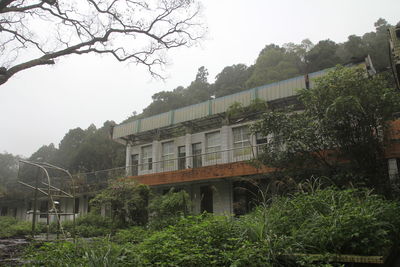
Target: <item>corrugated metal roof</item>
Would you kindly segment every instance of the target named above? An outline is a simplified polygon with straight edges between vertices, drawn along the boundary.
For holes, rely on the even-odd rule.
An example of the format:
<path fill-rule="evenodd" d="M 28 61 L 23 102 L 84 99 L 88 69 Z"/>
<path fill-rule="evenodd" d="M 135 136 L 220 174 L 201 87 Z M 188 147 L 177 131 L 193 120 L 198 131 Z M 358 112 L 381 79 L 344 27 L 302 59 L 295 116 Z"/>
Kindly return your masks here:
<path fill-rule="evenodd" d="M 115 126 L 113 133 L 113 139 L 119 138 L 137 133 L 155 129 L 163 127 L 209 116 L 225 112 L 233 103 L 237 102 L 245 106 L 250 105 L 251 101 L 257 98 L 267 101 L 271 101 L 297 95 L 297 90 L 305 88 L 305 80 L 304 76 L 299 76 L 287 80 L 281 81 L 250 89 L 237 93 L 214 99 L 197 104 L 192 105 L 138 120 Z M 312 79 L 323 76 L 328 70 L 323 70 L 309 74 L 310 82 L 310 86 L 313 86 Z"/>

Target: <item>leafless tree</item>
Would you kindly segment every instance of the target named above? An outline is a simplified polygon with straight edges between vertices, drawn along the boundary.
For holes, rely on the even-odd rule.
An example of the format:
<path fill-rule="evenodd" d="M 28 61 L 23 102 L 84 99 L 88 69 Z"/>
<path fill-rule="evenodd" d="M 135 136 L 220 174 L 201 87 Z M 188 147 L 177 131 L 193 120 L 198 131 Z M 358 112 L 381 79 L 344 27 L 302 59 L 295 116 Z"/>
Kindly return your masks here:
<path fill-rule="evenodd" d="M 165 63 L 165 53 L 168 49 L 195 44 L 203 35 L 205 31 L 201 23 L 200 6 L 195 0 L 148 0 L 142 1 L 120 0 L 0 0 L 0 85 L 5 83 L 15 74 L 26 69 L 41 65 L 55 64 L 56 59 L 68 55 L 94 53 L 111 55 L 119 61 L 125 61 L 145 65 L 153 76 L 161 77 L 159 70 Z"/>

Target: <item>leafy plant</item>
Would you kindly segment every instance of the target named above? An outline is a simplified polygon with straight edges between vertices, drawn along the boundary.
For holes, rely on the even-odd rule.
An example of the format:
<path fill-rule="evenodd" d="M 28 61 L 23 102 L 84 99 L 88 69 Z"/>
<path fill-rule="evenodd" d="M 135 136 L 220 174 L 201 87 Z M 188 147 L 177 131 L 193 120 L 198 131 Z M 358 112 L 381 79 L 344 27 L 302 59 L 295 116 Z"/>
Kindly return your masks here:
<path fill-rule="evenodd" d="M 281 249 L 280 253 L 317 253 L 321 254 L 328 253 L 367 255 L 382 255 L 399 242 L 400 216 L 400 205 L 396 202 L 385 200 L 380 196 L 371 194 L 371 191 L 350 189 L 340 191 L 334 188 L 297 193 L 292 197 L 281 197 L 274 199 L 270 206 L 262 206 L 252 213 L 244 217 L 241 224 L 250 240 L 257 242 L 272 239 L 269 243 Z"/>
<path fill-rule="evenodd" d="M 77 236 L 85 237 L 89 237 L 104 236 L 110 234 L 113 228 L 113 224 L 110 218 L 105 217 L 98 214 L 93 213 L 89 213 L 89 214 L 78 217 L 75 222 L 75 231 Z M 63 225 L 64 230 L 72 234 L 73 230 L 73 221 L 65 221 Z"/>
<path fill-rule="evenodd" d="M 31 227 L 31 222 L 25 221 L 20 221 L 12 217 L 2 216 L 0 216 L 0 238 L 19 237 L 20 237 L 31 234 L 32 226 Z M 43 232 L 44 228 L 43 224 L 37 223 L 35 231 L 36 233 Z"/>
<path fill-rule="evenodd" d="M 139 225 L 143 225 L 147 223 L 148 215 L 148 211 L 147 209 L 150 191 L 148 186 L 136 182 L 132 180 L 117 180 L 109 185 L 108 187 L 98 194 L 90 201 L 98 210 L 103 206 L 109 206 L 111 209 L 111 215 L 114 223 L 118 226 L 125 226 L 130 224 Z"/>
<path fill-rule="evenodd" d="M 204 215 L 184 217 L 179 220 L 177 224 L 155 233 L 138 245 L 138 249 L 140 256 L 141 264 L 145 266 L 153 266 L 157 265 L 170 266 L 228 266 L 235 251 L 240 245 L 239 241 L 240 235 L 233 221 L 226 217 L 221 217 L 204 214 Z"/>
<path fill-rule="evenodd" d="M 160 229 L 168 225 L 174 224 L 179 220 L 181 216 L 184 216 L 190 213 L 191 209 L 191 202 L 189 194 L 186 191 L 182 190 L 178 192 L 174 192 L 174 187 L 170 191 L 163 195 L 158 195 L 154 196 L 150 202 L 149 206 L 150 216 L 150 221 L 149 226 L 154 229 Z"/>

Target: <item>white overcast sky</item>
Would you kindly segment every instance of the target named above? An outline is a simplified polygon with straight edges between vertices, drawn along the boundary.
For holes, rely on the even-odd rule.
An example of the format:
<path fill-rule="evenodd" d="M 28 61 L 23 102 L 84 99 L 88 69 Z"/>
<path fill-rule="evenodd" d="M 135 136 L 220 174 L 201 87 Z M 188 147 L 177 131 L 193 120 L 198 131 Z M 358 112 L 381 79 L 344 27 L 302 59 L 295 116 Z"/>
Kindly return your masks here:
<path fill-rule="evenodd" d="M 4 85 L 0 86 L 0 153 L 6 151 L 10 153 L 29 156 L 41 146 L 53 143 L 57 146 L 68 130 L 78 127 L 85 129 L 92 123 L 100 128 L 105 120 L 113 120 L 119 123 L 135 111 L 139 113 L 151 102 L 151 96 L 158 91 L 171 90 L 180 85 L 186 86 L 194 79 L 198 68 L 203 65 L 209 70 L 209 82 L 214 82 L 214 77 L 226 66 L 241 63 L 249 65 L 254 63 L 260 50 L 266 45 L 272 43 L 280 45 L 290 42 L 298 43 L 307 37 L 314 43 L 328 38 L 337 42 L 344 42 L 350 34 L 361 35 L 374 29 L 373 23 L 380 17 L 395 25 L 400 19 L 400 0 L 282 0 L 278 1 L 264 0 L 203 0 L 203 14 L 208 26 L 208 36 L 198 47 L 184 48 L 169 52 L 169 65 L 165 68 L 169 78 L 165 81 L 153 80 L 144 67 L 115 62 L 112 58 L 91 55 L 83 56 L 72 56 L 59 60 L 56 65 L 38 67 L 19 73 Z"/>

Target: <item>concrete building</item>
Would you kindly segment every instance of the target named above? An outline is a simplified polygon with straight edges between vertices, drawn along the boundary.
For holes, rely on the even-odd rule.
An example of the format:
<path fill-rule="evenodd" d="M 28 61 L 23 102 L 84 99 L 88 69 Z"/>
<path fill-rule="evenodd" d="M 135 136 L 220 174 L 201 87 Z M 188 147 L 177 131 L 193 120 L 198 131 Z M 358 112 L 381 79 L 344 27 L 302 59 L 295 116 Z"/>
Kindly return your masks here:
<path fill-rule="evenodd" d="M 232 105 L 238 103 L 243 107 L 250 107 L 260 99 L 271 108 L 300 104 L 297 98 L 297 90 L 301 88 L 313 88 L 313 79 L 325 75 L 327 69 L 313 73 L 266 85 L 170 111 L 153 116 L 132 121 L 115 126 L 112 133 L 112 139 L 126 146 L 126 166 L 116 170 L 99 171 L 79 177 L 77 182 L 81 189 L 77 192 L 75 200 L 75 212 L 78 216 L 87 213 L 90 208 L 88 204 L 91 197 L 102 187 L 98 184 L 106 184 L 107 179 L 123 175 L 149 186 L 155 191 L 162 194 L 173 188 L 177 190 L 183 189 L 189 193 L 193 204 L 193 211 L 197 213 L 205 211 L 221 214 L 242 214 L 249 210 L 249 193 L 235 188 L 243 187 L 243 181 L 255 175 L 259 176 L 274 170 L 266 166 L 257 167 L 247 162 L 256 157 L 260 151 L 260 146 L 266 139 L 262 136 L 251 134 L 250 127 L 262 113 L 249 109 L 239 114 L 232 114 Z M 400 119 L 392 123 L 394 130 L 388 133 L 389 139 L 394 140 L 387 150 L 389 174 L 392 179 L 397 179 L 398 175 L 397 160 L 400 156 L 400 136 Z M 0 204 L 0 215 L 8 215 L 31 221 L 32 201 L 22 198 Z M 74 210 L 74 199 L 59 198 L 58 200 L 61 212 L 70 213 Z M 36 209 L 44 211 L 48 205 L 47 199 L 42 197 Z M 363 64 L 368 72 L 374 71 L 368 59 Z M 38 215 L 38 221 L 46 221 L 46 216 Z M 71 219 L 71 215 L 66 215 L 63 220 Z M 98 186 L 94 189 L 90 184 Z"/>
<path fill-rule="evenodd" d="M 119 125 L 113 129 L 112 138 L 116 141 L 126 146 L 126 175 L 142 183 L 149 185 L 158 193 L 166 192 L 172 187 L 185 190 L 190 194 L 194 212 L 201 212 L 206 211 L 221 214 L 235 214 L 247 212 L 248 200 L 246 194 L 235 189 L 245 177 L 271 172 L 271 168 L 265 167 L 257 168 L 247 162 L 257 156 L 261 144 L 265 141 L 264 137 L 251 134 L 250 127 L 253 122 L 259 118 L 260 112 L 245 112 L 237 116 L 231 116 L 230 109 L 233 104 L 238 103 L 244 107 L 248 107 L 258 100 L 265 101 L 269 107 L 276 107 L 299 104 L 297 100 L 297 90 L 301 88 L 309 88 L 313 86 L 313 79 L 324 75 L 327 70 L 317 72 L 270 84 L 174 110 L 146 118 L 140 119 Z"/>

